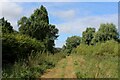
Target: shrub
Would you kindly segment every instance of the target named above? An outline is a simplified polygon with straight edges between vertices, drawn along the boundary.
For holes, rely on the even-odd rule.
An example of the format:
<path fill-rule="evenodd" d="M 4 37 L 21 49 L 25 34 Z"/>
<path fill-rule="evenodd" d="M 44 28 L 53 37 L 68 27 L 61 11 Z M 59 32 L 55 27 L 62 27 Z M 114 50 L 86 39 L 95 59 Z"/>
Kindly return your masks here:
<path fill-rule="evenodd" d="M 106 42 L 101 44 L 98 50 L 98 54 L 105 55 L 116 55 L 117 56 L 118 55 L 118 51 L 117 46 L 118 48 L 118 43 L 116 41 L 112 40 L 108 41 L 106 41 Z"/>
<path fill-rule="evenodd" d="M 25 35 L 17 34 L 4 34 L 2 38 L 2 49 L 3 47 L 2 51 L 3 49 L 2 56 L 3 59 L 2 60 L 4 64 L 7 63 L 12 63 L 19 58 L 26 58 L 29 54 L 30 53 L 33 51 L 33 52 L 42 51 L 43 51 L 44 47 L 45 46 L 41 43 L 43 42 L 40 42 L 35 39 L 33 39 Z"/>
<path fill-rule="evenodd" d="M 113 40 L 108 40 L 110 41 L 106 41 L 105 43 L 97 43 L 96 45 L 92 45 L 88 46 L 89 45 L 82 44 L 76 48 L 73 52 L 78 53 L 76 54 L 89 55 L 107 55 L 118 56 L 118 50 L 119 50 L 118 46 L 120 46 L 120 44 L 117 44 L 119 43 Z"/>

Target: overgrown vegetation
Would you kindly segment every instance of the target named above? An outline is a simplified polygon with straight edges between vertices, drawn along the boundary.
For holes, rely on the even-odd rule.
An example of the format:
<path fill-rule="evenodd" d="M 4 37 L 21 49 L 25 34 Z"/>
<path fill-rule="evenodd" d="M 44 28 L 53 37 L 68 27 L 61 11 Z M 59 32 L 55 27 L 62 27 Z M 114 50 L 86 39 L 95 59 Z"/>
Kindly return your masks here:
<path fill-rule="evenodd" d="M 76 46 L 80 45 L 81 41 L 81 37 L 77 36 L 71 36 L 73 37 L 68 37 L 66 41 L 66 45 L 63 46 L 63 51 L 69 53 L 71 53 L 72 49 L 78 47 Z"/>
<path fill-rule="evenodd" d="M 93 46 L 94 45 L 87 46 L 89 45 L 82 44 L 75 49 L 74 49 L 72 53 L 77 53 L 75 54 L 79 53 L 77 54 L 90 55 L 96 55 L 107 56 L 111 55 L 112 56 L 118 56 L 118 51 L 120 44 L 117 44 L 119 43 L 113 40 L 109 40 L 111 41 L 107 41 L 103 43 L 97 43 L 97 44 Z"/>
<path fill-rule="evenodd" d="M 54 40 L 57 39 L 58 35 L 58 29 L 53 25 L 49 24 L 49 20 L 47 11 L 45 7 L 43 6 L 39 7 L 41 8 L 35 10 L 33 14 L 28 18 L 24 16 L 18 21 L 19 29 L 19 31 L 15 31 L 11 25 L 4 17 L 0 19 L 0 26 L 2 30 L 2 36 L 0 36 L 2 40 L 2 60 L 3 74 L 2 72 L 3 78 L 13 78 L 11 77 L 20 78 L 38 78 L 46 69 L 54 67 L 58 60 L 65 57 L 65 55 L 61 53 L 57 53 L 60 51 L 55 48 L 54 47 Z"/>
<path fill-rule="evenodd" d="M 4 64 L 13 63 L 20 58 L 20 59 L 23 58 L 21 59 L 26 59 L 27 57 L 28 56 L 29 56 L 31 52 L 35 52 L 39 51 L 39 52 L 41 51 L 42 52 L 44 48 L 44 47 L 43 43 L 38 41 L 38 40 L 30 38 L 30 37 L 25 35 L 19 34 L 12 34 L 8 33 L 10 34 L 5 34 L 1 37 L 3 37 L 2 40 L 2 47 L 3 51 L 2 49 L 3 55 L 2 53 L 3 60 L 2 58 L 3 64 L 3 68 L 4 66 Z"/>
<path fill-rule="evenodd" d="M 32 13 L 30 17 L 27 17 L 23 16 L 18 22 L 19 27 L 19 31 L 15 31 L 9 22 L 3 18 L 0 19 L 0 26 L 2 30 L 2 36 L 0 36 L 2 40 L 2 62 L 3 70 L 2 74 L 3 78 L 40 78 L 40 76 L 44 73 L 46 69 L 54 68 L 58 61 L 67 56 L 73 56 L 74 58 L 74 63 L 76 74 L 78 78 L 108 78 L 112 77 L 114 78 L 118 77 L 117 73 L 118 57 L 118 52 L 120 51 L 119 46 L 120 48 L 120 41 L 116 26 L 112 23 L 101 24 L 99 29 L 97 30 L 99 31 L 95 31 L 95 28 L 89 27 L 82 33 L 82 37 L 78 36 L 67 37 L 66 43 L 61 50 L 61 48 L 55 48 L 55 43 L 53 42 L 57 39 L 58 35 L 58 29 L 53 25 L 49 23 L 48 13 L 45 7 L 41 6 L 40 8 L 35 10 L 33 14 Z M 105 71 L 108 69 L 108 72 Z"/>
<path fill-rule="evenodd" d="M 118 78 L 118 51 L 120 51 L 120 49 L 117 47 L 120 47 L 120 43 L 119 45 L 116 41 L 112 40 L 110 41 L 108 41 L 104 43 L 99 43 L 95 46 L 91 46 L 85 45 L 83 44 L 79 46 L 74 50 L 73 50 L 72 54 L 73 52 L 72 56 L 73 56 L 75 61 L 74 62 L 76 74 L 78 78 Z"/>
<path fill-rule="evenodd" d="M 34 78 L 40 78 L 40 76 L 44 73 L 46 69 L 49 69 L 55 67 L 56 63 L 63 58 L 65 58 L 65 55 L 61 53 L 56 53 L 55 55 L 51 54 L 43 53 L 42 54 L 38 52 L 36 53 L 32 53 L 30 54 L 32 55 L 28 56 L 28 60 L 24 59 L 25 60 L 20 60 L 16 62 L 14 62 L 16 63 L 12 66 L 7 65 L 7 66 L 3 68 L 3 72 L 2 74 L 3 78 L 29 78 L 27 79 Z M 35 54 L 37 55 L 34 55 Z"/>
<path fill-rule="evenodd" d="M 77 47 L 78 46 L 77 44 L 76 46 L 72 44 L 76 44 L 77 40 L 78 41 L 80 45 L 82 45 L 80 43 L 85 44 L 87 46 L 88 45 L 89 46 L 93 45 L 95 48 L 96 46 L 95 45 L 97 45 L 97 43 L 101 44 L 101 43 L 111 40 L 113 40 L 117 42 L 120 42 L 120 40 L 118 32 L 116 26 L 112 23 L 107 23 L 105 24 L 101 24 L 100 27 L 97 32 L 95 32 L 95 28 L 91 28 L 91 27 L 88 28 L 84 31 L 83 31 L 81 40 L 79 42 L 78 40 L 80 39 L 77 39 L 76 41 L 76 37 L 78 36 L 74 36 L 73 38 L 73 36 L 67 39 L 66 41 L 66 45 L 63 46 L 63 50 L 65 47 L 67 51 L 67 46 L 68 48 L 70 44 L 71 46 L 71 50 L 68 52 L 70 53 L 74 47 L 74 46 Z"/>

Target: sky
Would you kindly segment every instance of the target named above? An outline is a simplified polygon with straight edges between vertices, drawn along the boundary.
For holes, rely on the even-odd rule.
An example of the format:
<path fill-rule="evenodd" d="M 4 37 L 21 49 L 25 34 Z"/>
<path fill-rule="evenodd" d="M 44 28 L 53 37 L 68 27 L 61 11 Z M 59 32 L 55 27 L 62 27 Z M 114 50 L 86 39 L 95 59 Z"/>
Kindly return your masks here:
<path fill-rule="evenodd" d="M 2 2 L 4 3 L 0 3 L 0 9 L 2 12 L 0 18 L 4 16 L 12 25 L 15 30 L 18 30 L 19 26 L 18 28 L 17 22 L 22 16 L 26 16 L 28 17 L 33 13 L 35 9 L 40 8 L 41 5 L 45 6 L 48 12 L 49 19 L 50 23 L 51 24 L 55 25 L 59 30 L 59 36 L 57 40 L 55 42 L 55 46 L 58 47 L 62 47 L 64 43 L 65 45 L 65 40 L 69 37 L 76 35 L 77 36 L 82 36 L 82 32 L 88 27 L 92 27 L 96 28 L 96 32 L 97 31 L 101 23 L 114 23 L 118 28 L 118 3 L 116 2 Z"/>

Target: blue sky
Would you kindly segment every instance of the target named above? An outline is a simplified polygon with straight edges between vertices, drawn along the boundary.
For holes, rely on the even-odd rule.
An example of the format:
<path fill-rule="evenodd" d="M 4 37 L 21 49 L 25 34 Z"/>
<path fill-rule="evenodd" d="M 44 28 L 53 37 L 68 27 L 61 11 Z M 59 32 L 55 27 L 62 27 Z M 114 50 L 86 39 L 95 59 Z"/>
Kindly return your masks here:
<path fill-rule="evenodd" d="M 116 2 L 20 2 L 22 3 L 18 2 L 20 3 L 8 3 L 4 4 L 2 8 L 2 12 L 3 16 L 11 22 L 14 28 L 14 29 L 18 30 L 17 21 L 18 20 L 23 16 L 27 16 L 28 17 L 33 13 L 36 8 L 38 8 L 42 5 L 46 7 L 47 11 L 48 11 L 50 24 L 54 24 L 59 30 L 59 35 L 58 39 L 54 42 L 56 43 L 56 47 L 62 47 L 64 43 L 65 45 L 65 40 L 69 37 L 74 35 L 81 36 L 83 31 L 88 27 L 95 27 L 97 31 L 98 27 L 99 28 L 100 23 L 108 23 L 112 22 L 113 23 L 117 26 L 118 26 L 118 3 Z M 4 7 L 7 5 L 9 5 L 9 7 Z"/>

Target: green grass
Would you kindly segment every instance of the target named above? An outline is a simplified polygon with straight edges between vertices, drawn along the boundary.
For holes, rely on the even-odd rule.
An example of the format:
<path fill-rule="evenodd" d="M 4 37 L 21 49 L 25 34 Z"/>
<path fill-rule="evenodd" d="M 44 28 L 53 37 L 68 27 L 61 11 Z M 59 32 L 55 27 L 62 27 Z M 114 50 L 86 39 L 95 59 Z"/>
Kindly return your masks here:
<path fill-rule="evenodd" d="M 85 60 L 83 64 L 79 63 L 80 64 L 75 66 L 78 66 L 76 68 L 76 72 L 77 70 L 76 74 L 78 78 L 117 78 L 118 76 L 118 59 L 117 61 L 118 58 L 117 57 L 113 57 L 109 58 L 107 57 L 103 59 L 102 57 L 102 61 L 100 58 L 90 57 L 91 58 L 84 56 L 85 58 Z"/>
<path fill-rule="evenodd" d="M 64 73 L 66 65 L 67 65 L 67 62 L 66 59 L 62 65 L 62 70 L 63 68 L 61 75 L 62 79 L 64 77 L 65 73 Z"/>
<path fill-rule="evenodd" d="M 120 47 L 120 44 L 114 41 L 108 41 L 105 43 L 98 44 L 94 46 L 90 46 L 82 44 L 72 51 L 71 55 L 69 56 L 72 56 L 73 60 L 75 75 L 76 73 L 77 78 L 118 78 L 118 53 L 120 50 L 118 47 Z M 36 78 L 40 78 L 40 77 L 46 70 L 57 66 L 55 65 L 62 59 L 66 57 L 65 53 L 57 53 L 53 55 L 51 54 L 42 53 L 36 52 L 38 53 L 32 53 L 28 58 L 28 60 L 20 60 L 13 65 L 14 66 L 8 65 L 6 66 L 8 67 L 3 68 L 3 74 L 2 72 L 3 78 Z M 65 60 L 64 63 L 61 63 L 59 64 L 61 68 L 65 68 L 67 62 Z M 63 74 L 60 75 L 63 77 L 64 77 L 64 71 Z M 33 54 L 37 54 L 38 55 L 33 55 Z"/>
<path fill-rule="evenodd" d="M 106 43 L 97 44 L 96 46 L 88 46 L 83 44 L 77 47 L 73 52 L 75 52 L 70 56 L 73 56 L 74 60 L 74 63 L 76 75 L 79 78 L 118 78 L 118 52 L 120 44 L 116 43 L 118 42 L 111 41 L 107 41 Z"/>
<path fill-rule="evenodd" d="M 7 65 L 7 67 L 3 69 L 3 73 L 2 74 L 3 78 L 14 78 L 12 77 L 17 78 L 40 78 L 40 76 L 44 73 L 46 69 L 49 69 L 55 67 L 56 63 L 63 58 L 65 58 L 65 55 L 61 53 L 57 53 L 53 55 L 51 54 L 47 55 L 49 54 L 44 53 L 40 54 L 42 53 L 37 53 L 37 55 L 33 56 L 32 54 L 29 56 L 27 61 L 25 60 L 20 60 L 20 61 L 15 63 L 13 66 L 9 65 Z"/>

